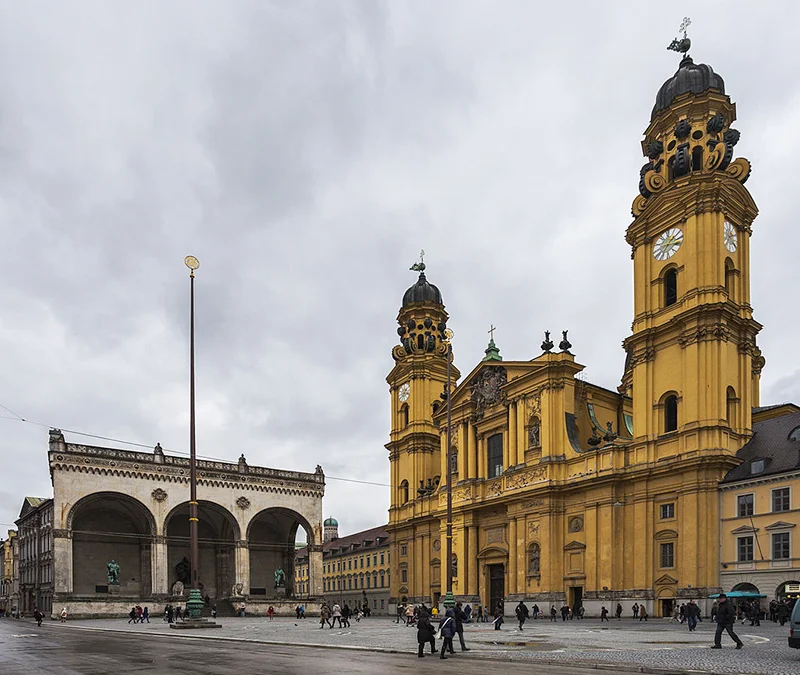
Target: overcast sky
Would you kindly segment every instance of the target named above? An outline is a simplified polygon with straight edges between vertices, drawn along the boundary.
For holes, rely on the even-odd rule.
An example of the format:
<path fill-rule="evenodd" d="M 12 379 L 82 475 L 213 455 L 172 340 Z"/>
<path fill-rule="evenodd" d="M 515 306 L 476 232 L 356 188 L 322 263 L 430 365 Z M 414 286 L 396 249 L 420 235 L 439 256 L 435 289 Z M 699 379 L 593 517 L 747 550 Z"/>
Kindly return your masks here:
<path fill-rule="evenodd" d="M 417 2 L 45 2 L 0 0 L 0 405 L 31 421 L 175 450 L 188 451 L 188 275 L 181 259 L 191 253 L 202 261 L 197 280 L 198 454 L 306 472 L 321 463 L 329 477 L 388 482 L 389 373 L 400 300 L 417 275 L 407 269 L 425 248 L 428 279 L 440 287 L 451 319 L 456 363 L 465 375 L 483 355 L 490 323 L 505 359 L 529 359 L 538 355 L 543 330 L 567 330 L 588 380 L 613 389 L 619 384 L 632 314 L 632 266 L 624 237 L 643 159 L 640 144 L 659 85 L 676 71 L 679 55 L 665 50 L 685 13 L 691 13 L 692 56 L 720 72 L 737 109 L 742 139 L 735 152 L 754 163 L 749 187 L 760 209 L 752 240 L 752 305 L 764 328 L 758 340 L 768 361 L 762 379 L 762 404 L 800 399 L 800 315 L 797 310 L 797 164 L 800 153 L 800 94 L 796 40 L 800 3 L 674 3 L 667 8 L 647 3 Z M 25 495 L 50 496 L 46 427 L 0 418 L 0 528 L 14 523 Z M 387 521 L 388 488 L 328 480 L 324 513 L 339 518 L 341 535 Z"/>

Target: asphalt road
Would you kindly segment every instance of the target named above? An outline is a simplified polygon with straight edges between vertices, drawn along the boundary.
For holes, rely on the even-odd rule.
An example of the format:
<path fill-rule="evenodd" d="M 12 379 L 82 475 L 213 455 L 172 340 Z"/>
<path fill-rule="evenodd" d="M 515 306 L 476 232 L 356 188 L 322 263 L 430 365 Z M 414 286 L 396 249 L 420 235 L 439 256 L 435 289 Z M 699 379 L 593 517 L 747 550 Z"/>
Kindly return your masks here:
<path fill-rule="evenodd" d="M 113 675 L 144 673 L 179 673 L 183 675 L 228 675 L 232 673 L 298 675 L 329 672 L 345 672 L 349 675 L 391 675 L 397 673 L 418 673 L 421 666 L 438 673 L 462 675 L 466 671 L 492 672 L 496 670 L 511 675 L 541 675 L 543 664 L 493 663 L 460 653 L 444 661 L 426 654 L 424 661 L 413 654 L 390 654 L 348 649 L 283 646 L 200 639 L 174 634 L 165 635 L 133 633 L 125 635 L 47 624 L 38 629 L 34 622 L 2 619 L 0 623 L 0 672 L 4 675 L 30 675 L 35 672 L 50 675 Z M 575 668 L 546 665 L 547 672 L 557 675 L 586 675 L 586 666 Z"/>

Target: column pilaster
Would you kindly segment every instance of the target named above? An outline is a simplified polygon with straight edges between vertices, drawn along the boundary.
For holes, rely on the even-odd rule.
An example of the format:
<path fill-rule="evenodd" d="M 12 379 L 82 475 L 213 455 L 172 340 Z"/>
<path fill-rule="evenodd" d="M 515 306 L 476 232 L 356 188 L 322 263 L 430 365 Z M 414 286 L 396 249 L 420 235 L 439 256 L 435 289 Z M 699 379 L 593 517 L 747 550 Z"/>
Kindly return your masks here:
<path fill-rule="evenodd" d="M 240 540 L 236 542 L 235 553 L 235 584 L 242 584 L 242 594 L 249 595 L 250 590 L 250 562 L 248 541 L 244 540 Z M 308 566 L 311 568 L 311 564 Z"/>

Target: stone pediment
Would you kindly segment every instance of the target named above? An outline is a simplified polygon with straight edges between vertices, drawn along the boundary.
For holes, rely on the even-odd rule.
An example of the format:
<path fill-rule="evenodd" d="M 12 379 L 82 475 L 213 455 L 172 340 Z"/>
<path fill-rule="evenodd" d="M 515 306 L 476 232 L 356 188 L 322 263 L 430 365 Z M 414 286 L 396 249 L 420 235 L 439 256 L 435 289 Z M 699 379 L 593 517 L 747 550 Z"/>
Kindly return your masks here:
<path fill-rule="evenodd" d="M 583 543 L 578 541 L 573 540 L 564 546 L 564 551 L 579 550 L 585 550 L 587 546 Z"/>
<path fill-rule="evenodd" d="M 654 536 L 654 539 L 658 540 L 667 539 L 673 539 L 678 537 L 677 531 L 668 529 L 658 531 Z"/>
<path fill-rule="evenodd" d="M 654 582 L 658 585 L 673 585 L 678 583 L 678 580 L 674 578 L 667 574 L 664 574 Z"/>
<path fill-rule="evenodd" d="M 769 530 L 787 529 L 795 527 L 794 523 L 783 521 L 777 521 L 765 527 L 766 530 L 771 531 Z"/>
<path fill-rule="evenodd" d="M 755 528 L 749 525 L 745 525 L 735 529 L 730 532 L 733 534 L 751 534 L 757 532 L 759 528 Z"/>
<path fill-rule="evenodd" d="M 496 557 L 500 556 L 505 557 L 509 553 L 505 547 L 494 544 L 485 548 L 478 554 L 477 558 L 482 559 Z"/>

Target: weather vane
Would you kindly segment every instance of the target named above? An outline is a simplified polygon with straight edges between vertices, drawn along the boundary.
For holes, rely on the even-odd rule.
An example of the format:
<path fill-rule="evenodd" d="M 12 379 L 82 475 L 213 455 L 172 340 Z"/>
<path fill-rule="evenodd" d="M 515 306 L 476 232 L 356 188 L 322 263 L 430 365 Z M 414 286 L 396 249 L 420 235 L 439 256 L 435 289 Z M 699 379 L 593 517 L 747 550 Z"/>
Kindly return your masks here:
<path fill-rule="evenodd" d="M 411 271 L 416 271 L 423 272 L 426 267 L 424 263 L 424 257 L 425 253 L 424 249 L 420 251 L 420 261 L 413 264 L 410 268 Z"/>
<path fill-rule="evenodd" d="M 683 38 L 675 37 L 666 49 L 685 54 L 688 52 L 691 46 L 691 41 L 687 35 L 687 30 L 691 23 L 691 19 L 688 17 L 684 17 L 679 28 L 679 33 L 683 34 Z"/>

